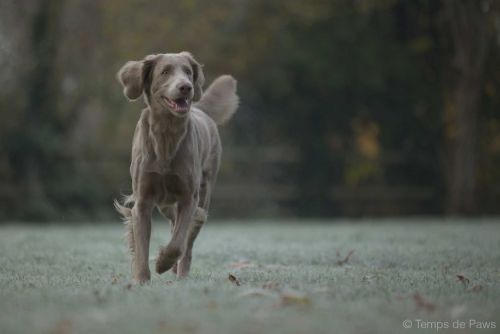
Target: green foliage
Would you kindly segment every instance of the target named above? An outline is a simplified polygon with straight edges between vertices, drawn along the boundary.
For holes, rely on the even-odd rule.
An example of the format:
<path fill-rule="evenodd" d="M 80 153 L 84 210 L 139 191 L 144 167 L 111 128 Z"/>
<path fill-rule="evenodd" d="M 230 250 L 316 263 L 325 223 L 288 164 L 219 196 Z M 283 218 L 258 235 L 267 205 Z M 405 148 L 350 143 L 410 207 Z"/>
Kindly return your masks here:
<path fill-rule="evenodd" d="M 227 154 L 222 169 L 237 175 L 236 181 L 282 179 L 297 188 L 295 200 L 277 204 L 287 206 L 292 214 L 308 216 L 345 215 L 344 204 L 332 198 L 332 188 L 388 187 L 398 185 L 409 188 L 423 186 L 433 189 L 426 202 L 414 202 L 390 213 L 443 213 L 448 172 L 445 121 L 451 83 L 449 73 L 452 67 L 449 31 L 443 23 L 443 2 L 426 0 L 408 1 L 387 0 L 337 1 L 263 1 L 202 0 L 147 2 L 141 0 L 113 1 L 53 1 L 34 6 L 27 12 L 15 4 L 5 5 L 4 12 L 17 19 L 15 26 L 0 25 L 0 36 L 12 36 L 12 72 L 5 90 L 0 92 L 0 177 L 4 186 L 1 190 L 0 219 L 48 219 L 61 217 L 66 212 L 81 212 L 83 216 L 94 217 L 110 204 L 112 197 L 129 190 L 127 165 L 131 137 L 143 102 L 131 103 L 124 100 L 114 75 L 125 61 L 142 59 L 146 54 L 189 50 L 204 64 L 208 82 L 221 73 L 231 73 L 238 79 L 242 105 L 234 121 L 222 131 Z M 484 81 L 485 102 L 482 107 L 479 125 L 483 138 L 479 142 L 481 212 L 498 212 L 496 190 L 490 184 L 498 184 L 498 145 L 489 145 L 487 138 L 497 137 L 498 127 L 492 126 L 497 119 L 499 78 L 494 57 L 498 50 L 492 46 Z M 241 162 L 231 160 L 232 148 L 243 147 L 250 151 L 276 146 L 292 147 L 298 153 L 292 167 L 272 171 L 262 166 L 259 160 Z"/>

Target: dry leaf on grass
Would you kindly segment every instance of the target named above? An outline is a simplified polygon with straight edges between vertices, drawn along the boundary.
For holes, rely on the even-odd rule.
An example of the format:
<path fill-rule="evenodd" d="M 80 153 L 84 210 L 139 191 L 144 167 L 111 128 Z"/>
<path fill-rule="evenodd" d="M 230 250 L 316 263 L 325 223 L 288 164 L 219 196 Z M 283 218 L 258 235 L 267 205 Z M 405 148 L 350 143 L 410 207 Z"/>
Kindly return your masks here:
<path fill-rule="evenodd" d="M 428 311 L 433 311 L 436 309 L 436 305 L 431 302 L 422 296 L 420 293 L 416 292 L 413 296 L 414 301 L 416 305 L 420 308 L 424 309 Z"/>
<path fill-rule="evenodd" d="M 281 303 L 282 306 L 295 305 L 310 305 L 311 301 L 308 295 L 304 293 L 297 291 L 289 290 L 285 290 L 287 291 L 282 291 L 280 295 Z"/>
<path fill-rule="evenodd" d="M 337 265 L 340 266 L 341 266 L 347 263 L 350 259 L 354 252 L 354 250 L 350 250 L 346 256 L 342 259 L 341 258 L 340 254 L 337 250 L 336 256 L 337 254 Z"/>
<path fill-rule="evenodd" d="M 375 281 L 376 277 L 377 276 L 373 275 L 367 274 L 368 275 L 364 275 L 361 279 L 362 282 L 366 283 L 370 283 L 374 281 Z"/>
<path fill-rule="evenodd" d="M 237 277 L 234 275 L 230 273 L 228 275 L 228 279 L 229 281 L 237 286 L 240 286 L 241 284 Z"/>
<path fill-rule="evenodd" d="M 324 294 L 332 294 L 336 291 L 333 288 L 326 286 L 322 287 L 319 287 L 315 289 L 312 290 L 313 293 Z"/>
<path fill-rule="evenodd" d="M 273 294 L 267 290 L 260 288 L 252 288 L 246 290 L 239 295 L 239 297 L 253 297 L 270 296 Z"/>
<path fill-rule="evenodd" d="M 115 285 L 116 284 L 119 282 L 121 275 L 114 274 L 113 276 L 112 274 L 111 284 Z"/>
<path fill-rule="evenodd" d="M 481 291 L 485 288 L 481 285 L 476 285 L 466 291 L 469 292 L 474 292 L 476 293 Z"/>
<path fill-rule="evenodd" d="M 158 322 L 158 327 L 160 330 L 161 331 L 167 331 L 169 328 L 169 326 L 168 326 L 166 321 L 164 320 L 162 320 Z"/>
<path fill-rule="evenodd" d="M 174 284 L 174 281 L 170 280 L 166 280 L 168 281 L 165 281 L 165 285 L 170 286 Z"/>
<path fill-rule="evenodd" d="M 229 265 L 230 268 L 235 269 L 239 269 L 246 268 L 255 267 L 255 264 L 247 260 L 242 260 L 240 261 L 234 262 L 230 264 Z"/>
<path fill-rule="evenodd" d="M 68 334 L 73 332 L 72 328 L 73 326 L 72 322 L 69 320 L 62 320 L 49 332 L 52 334 Z"/>
<path fill-rule="evenodd" d="M 263 289 L 271 290 L 279 288 L 279 283 L 274 281 L 267 281 L 269 282 L 265 282 L 262 286 L 262 290 Z"/>
<path fill-rule="evenodd" d="M 470 282 L 470 280 L 463 275 L 459 274 L 460 275 L 456 275 L 458 281 L 462 283 L 465 289 L 466 288 L 469 286 Z"/>

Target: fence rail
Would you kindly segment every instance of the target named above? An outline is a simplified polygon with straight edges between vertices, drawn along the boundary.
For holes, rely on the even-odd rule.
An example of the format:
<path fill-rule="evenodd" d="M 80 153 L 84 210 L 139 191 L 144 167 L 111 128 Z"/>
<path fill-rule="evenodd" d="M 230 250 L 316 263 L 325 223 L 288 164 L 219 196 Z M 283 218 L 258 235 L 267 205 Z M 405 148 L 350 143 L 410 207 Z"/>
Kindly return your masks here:
<path fill-rule="evenodd" d="M 269 146 L 260 148 L 252 147 L 226 147 L 219 177 L 212 198 L 213 210 L 217 216 L 241 216 L 245 217 L 275 215 L 294 215 L 294 205 L 300 202 L 302 196 L 294 174 L 300 159 L 299 153 L 296 149 L 285 146 Z M 422 211 L 422 208 L 432 207 L 436 197 L 438 196 L 436 187 L 431 184 L 401 184 L 397 185 L 379 184 L 369 184 L 352 186 L 338 185 L 325 185 L 328 189 L 326 193 L 331 205 L 338 214 L 354 215 L 401 214 Z M 122 150 L 113 150 L 105 156 L 87 153 L 84 158 L 80 157 L 61 156 L 54 160 L 54 164 L 77 164 L 85 173 L 86 177 L 98 178 L 103 192 L 109 192 L 102 197 L 108 202 L 101 204 L 105 207 L 109 206 L 109 199 L 117 196 L 120 191 L 127 192 L 130 187 L 128 169 L 130 156 Z M 0 200 L 16 198 L 22 190 L 13 185 L 3 184 L 0 188 Z M 379 163 L 395 165 L 408 164 L 406 160 L 398 159 L 398 153 L 386 154 L 387 159 L 381 159 Z M 61 193 L 60 185 L 55 185 L 42 193 L 48 195 Z"/>

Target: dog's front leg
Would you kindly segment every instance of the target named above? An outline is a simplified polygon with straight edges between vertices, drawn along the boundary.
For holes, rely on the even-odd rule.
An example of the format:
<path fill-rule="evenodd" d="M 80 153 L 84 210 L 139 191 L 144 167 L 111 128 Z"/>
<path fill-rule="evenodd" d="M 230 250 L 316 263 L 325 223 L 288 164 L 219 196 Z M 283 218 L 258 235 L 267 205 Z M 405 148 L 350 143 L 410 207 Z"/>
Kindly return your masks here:
<path fill-rule="evenodd" d="M 181 258 L 180 258 L 178 267 L 176 272 L 179 278 L 187 277 L 189 273 L 191 265 L 192 255 L 192 250 L 195 240 L 199 233 L 207 218 L 207 215 L 205 210 L 199 207 L 195 210 L 194 220 L 191 224 L 186 240 L 186 248 Z"/>
<path fill-rule="evenodd" d="M 170 269 L 184 253 L 186 249 L 186 242 L 187 236 L 194 214 L 198 201 L 197 196 L 186 200 L 178 202 L 178 216 L 172 233 L 172 237 L 168 245 L 160 251 L 156 264 L 156 271 L 160 274 Z"/>
<path fill-rule="evenodd" d="M 132 211 L 133 219 L 133 230 L 135 247 L 134 248 L 134 256 L 132 266 L 133 278 L 136 283 L 142 284 L 150 280 L 149 257 L 149 249 L 151 230 L 151 216 L 153 207 L 153 203 L 150 201 L 139 201 L 135 203 Z"/>

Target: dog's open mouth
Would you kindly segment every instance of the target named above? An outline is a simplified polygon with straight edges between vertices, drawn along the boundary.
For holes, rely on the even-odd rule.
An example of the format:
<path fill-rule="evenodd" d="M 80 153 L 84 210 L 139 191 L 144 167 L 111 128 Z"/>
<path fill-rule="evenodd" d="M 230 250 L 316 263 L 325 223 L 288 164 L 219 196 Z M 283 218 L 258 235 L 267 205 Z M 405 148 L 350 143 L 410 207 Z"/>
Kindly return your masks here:
<path fill-rule="evenodd" d="M 163 97 L 163 98 L 167 105 L 172 110 L 176 112 L 183 113 L 188 111 L 189 109 L 189 100 L 185 98 L 179 98 L 172 100 L 164 96 Z"/>

